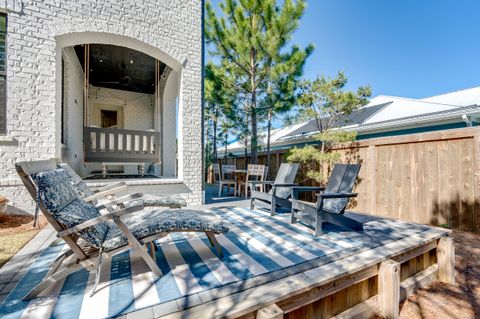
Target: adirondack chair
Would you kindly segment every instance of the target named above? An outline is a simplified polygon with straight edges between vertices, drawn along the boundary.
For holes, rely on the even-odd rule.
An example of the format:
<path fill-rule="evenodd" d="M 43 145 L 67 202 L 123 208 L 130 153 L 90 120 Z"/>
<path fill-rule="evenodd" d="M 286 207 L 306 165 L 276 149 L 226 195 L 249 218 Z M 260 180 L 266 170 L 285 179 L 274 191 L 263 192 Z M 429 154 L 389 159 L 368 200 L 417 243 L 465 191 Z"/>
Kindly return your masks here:
<path fill-rule="evenodd" d="M 344 216 L 346 207 L 350 198 L 358 196 L 356 193 L 351 193 L 358 175 L 360 169 L 360 165 L 354 164 L 335 164 L 326 187 L 308 187 L 298 186 L 292 187 L 292 201 L 291 220 L 293 224 L 299 220 L 315 229 L 315 237 L 323 234 L 322 228 L 323 223 L 328 222 L 334 224 L 353 230 L 362 231 L 363 227 L 362 223 L 350 218 Z M 317 195 L 317 200 L 316 204 L 306 202 L 298 200 L 298 193 L 304 191 L 313 191 L 318 190 L 323 191 Z"/>
<path fill-rule="evenodd" d="M 272 216 L 276 215 L 276 208 L 280 206 L 291 210 L 291 203 L 290 199 L 291 193 L 290 187 L 297 186 L 294 182 L 298 170 L 299 164 L 294 164 L 282 163 L 277 173 L 275 181 L 251 181 L 250 183 L 255 186 L 258 185 L 270 185 L 271 187 L 270 191 L 268 192 L 257 191 L 252 189 L 251 195 L 250 208 L 254 209 L 256 206 L 269 209 Z"/>
<path fill-rule="evenodd" d="M 69 248 L 53 262 L 44 280 L 29 292 L 23 299 L 27 300 L 35 297 L 43 291 L 70 274 L 84 268 L 90 271 L 96 269 L 96 280 L 92 293 L 94 292 L 99 280 L 99 271 L 102 259 L 109 258 L 117 254 L 130 250 L 143 258 L 156 277 L 163 275 L 155 260 L 154 255 L 156 247 L 153 241 L 163 237 L 172 232 L 204 232 L 221 258 L 223 252 L 214 235 L 228 232 L 228 226 L 219 218 L 205 211 L 197 210 L 176 209 L 159 210 L 143 212 L 143 205 L 127 204 L 140 198 L 142 194 L 135 194 L 113 199 L 111 205 L 118 208 L 102 213 L 98 208 L 80 196 L 74 188 L 67 173 L 64 169 L 58 169 L 54 161 L 49 161 L 21 162 L 16 164 L 16 169 L 22 181 L 31 195 L 36 201 L 47 220 L 57 232 L 57 236 L 63 239 Z M 151 247 L 149 255 L 147 246 Z"/>
<path fill-rule="evenodd" d="M 66 171 L 70 178 L 74 187 L 81 196 L 87 201 L 93 201 L 94 203 L 98 203 L 98 201 L 106 198 L 111 199 L 115 197 L 120 193 L 126 191 L 128 188 L 127 184 L 123 182 L 114 183 L 94 190 L 90 189 L 83 179 L 66 163 L 59 163 L 58 167 L 62 168 Z M 166 195 L 144 194 L 141 199 L 145 207 L 157 207 L 180 208 L 186 206 L 187 204 L 185 200 L 181 198 Z"/>

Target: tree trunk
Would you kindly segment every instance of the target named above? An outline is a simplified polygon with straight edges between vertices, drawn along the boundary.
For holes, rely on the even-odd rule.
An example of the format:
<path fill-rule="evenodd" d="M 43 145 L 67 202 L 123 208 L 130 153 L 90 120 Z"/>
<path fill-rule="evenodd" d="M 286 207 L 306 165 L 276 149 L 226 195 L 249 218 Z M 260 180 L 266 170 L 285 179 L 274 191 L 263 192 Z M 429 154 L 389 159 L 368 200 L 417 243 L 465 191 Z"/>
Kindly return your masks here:
<path fill-rule="evenodd" d="M 228 133 L 225 133 L 224 149 L 224 156 L 226 160 L 228 156 L 228 147 L 227 149 L 228 143 Z"/>
<path fill-rule="evenodd" d="M 270 149 L 270 145 L 271 127 L 272 115 L 272 111 L 270 108 L 268 111 L 268 116 L 267 135 L 267 150 L 266 148 L 267 155 L 267 159 L 266 166 L 269 167 L 270 167 L 271 158 Z"/>
<path fill-rule="evenodd" d="M 257 111 L 256 106 L 257 102 L 255 78 L 256 73 L 255 58 L 255 50 L 253 47 L 250 52 L 250 66 L 251 72 L 250 76 L 251 92 L 251 126 L 252 130 L 251 135 L 251 140 L 250 144 L 251 148 L 251 163 L 256 165 L 257 161 L 257 147 L 258 143 L 257 136 Z"/>
<path fill-rule="evenodd" d="M 252 129 L 251 136 L 250 149 L 251 147 L 251 163 L 256 165 L 257 161 L 257 143 L 258 145 L 257 136 L 257 117 L 255 109 L 252 109 L 251 122 Z M 256 94 L 252 94 L 253 97 Z"/>
<path fill-rule="evenodd" d="M 246 146 L 244 149 L 245 162 L 244 169 L 247 169 L 248 167 L 248 150 Z"/>
<path fill-rule="evenodd" d="M 210 139 L 209 141 L 211 126 L 210 120 L 208 120 L 204 122 L 206 123 L 205 127 L 205 134 L 204 138 L 205 142 L 205 163 L 207 164 L 209 160 L 213 160 L 213 154 L 209 153 L 213 150 L 211 146 L 210 145 Z M 207 165 L 205 165 L 205 166 L 208 170 Z"/>
<path fill-rule="evenodd" d="M 213 123 L 213 158 L 216 163 L 218 159 L 217 152 L 217 123 L 218 111 L 219 110 L 215 109 Z"/>

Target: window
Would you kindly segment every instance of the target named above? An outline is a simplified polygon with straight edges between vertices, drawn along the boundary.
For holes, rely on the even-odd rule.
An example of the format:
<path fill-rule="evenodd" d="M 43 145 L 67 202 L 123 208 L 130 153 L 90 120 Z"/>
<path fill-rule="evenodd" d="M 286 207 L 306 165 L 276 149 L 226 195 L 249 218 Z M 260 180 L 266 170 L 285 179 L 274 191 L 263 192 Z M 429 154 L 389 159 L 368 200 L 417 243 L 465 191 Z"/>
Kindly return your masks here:
<path fill-rule="evenodd" d="M 0 14 L 0 134 L 6 134 L 6 29 L 7 19 L 6 15 Z"/>

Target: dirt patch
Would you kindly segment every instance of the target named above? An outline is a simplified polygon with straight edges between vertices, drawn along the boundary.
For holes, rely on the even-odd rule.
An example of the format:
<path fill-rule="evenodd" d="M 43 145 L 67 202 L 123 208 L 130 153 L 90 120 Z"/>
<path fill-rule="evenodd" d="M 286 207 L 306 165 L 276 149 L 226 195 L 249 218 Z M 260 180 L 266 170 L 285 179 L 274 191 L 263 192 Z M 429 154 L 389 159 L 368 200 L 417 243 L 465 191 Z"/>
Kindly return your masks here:
<path fill-rule="evenodd" d="M 439 282 L 434 282 L 426 289 L 421 289 L 414 295 L 408 298 L 403 305 L 400 318 L 410 319 L 417 318 L 457 318 L 461 319 L 474 318 L 480 318 L 480 235 L 466 232 L 454 231 L 452 237 L 454 238 L 456 254 L 456 285 L 450 285 Z"/>
<path fill-rule="evenodd" d="M 456 285 L 449 285 L 441 282 L 435 281 L 427 289 L 419 289 L 415 294 L 411 296 L 401 305 L 400 319 L 447 319 L 451 318 L 460 319 L 467 319 L 480 318 L 480 235 L 459 231 L 454 231 L 452 237 L 454 237 L 456 258 Z M 373 318 L 381 318 L 379 315 Z"/>
<path fill-rule="evenodd" d="M 39 221 L 39 225 L 36 227 L 33 226 L 33 216 L 25 215 L 14 215 L 0 214 L 0 268 L 43 228 L 47 225 L 47 223 L 44 217 L 40 215 Z"/>

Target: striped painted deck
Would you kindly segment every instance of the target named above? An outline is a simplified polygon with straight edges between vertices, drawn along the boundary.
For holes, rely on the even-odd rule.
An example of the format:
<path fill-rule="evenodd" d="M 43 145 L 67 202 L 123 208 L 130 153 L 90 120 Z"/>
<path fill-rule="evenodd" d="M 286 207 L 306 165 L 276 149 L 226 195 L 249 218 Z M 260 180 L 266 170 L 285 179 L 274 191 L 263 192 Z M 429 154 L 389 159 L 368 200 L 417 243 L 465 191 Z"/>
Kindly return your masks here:
<path fill-rule="evenodd" d="M 270 216 L 265 212 L 239 208 L 217 208 L 211 210 L 230 224 L 230 232 L 217 238 L 225 251 L 222 259 L 217 258 L 206 237 L 196 233 L 173 234 L 156 243 L 158 249 L 156 259 L 164 275 L 156 281 L 143 260 L 126 252 L 103 262 L 101 272 L 101 281 L 96 293 L 91 298 L 89 295 L 94 283 L 94 274 L 83 269 L 71 275 L 51 289 L 45 295 L 29 302 L 20 301 L 21 297 L 44 278 L 52 261 L 68 247 L 58 239 L 42 252 L 0 306 L 0 317 L 5 318 L 99 318 L 114 317 L 152 306 L 164 314 L 176 311 L 179 305 L 186 308 L 287 276 L 397 240 L 401 237 L 418 235 L 430 228 L 426 226 L 407 224 L 397 221 L 381 220 L 361 215 L 355 215 L 364 222 L 365 232 L 351 232 L 332 226 L 327 229 L 327 235 L 314 239 L 312 230 L 300 224 L 290 225 L 289 215 Z M 168 309 L 174 302 L 176 306 Z"/>

